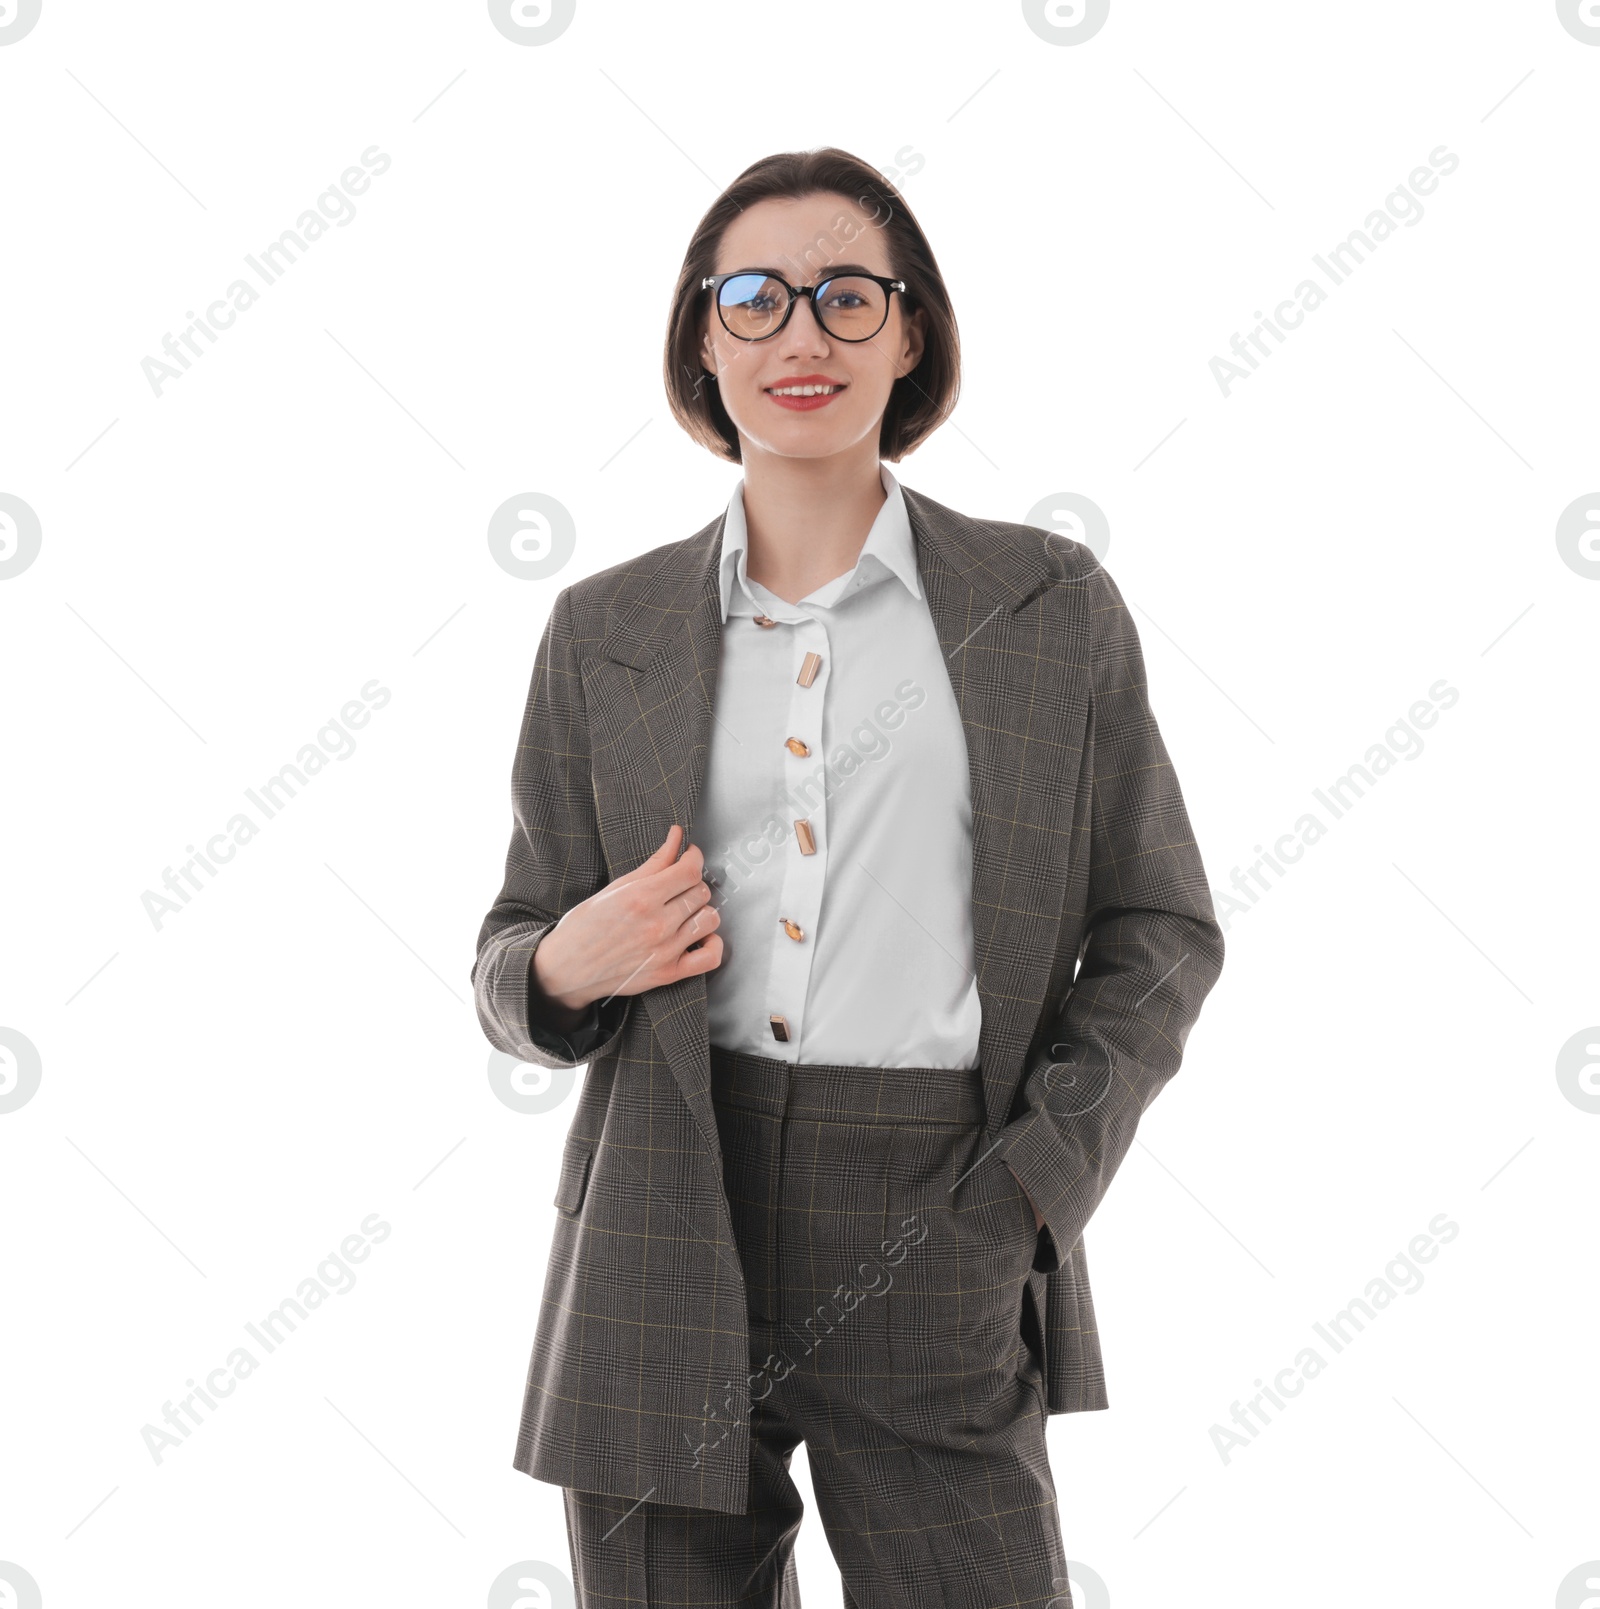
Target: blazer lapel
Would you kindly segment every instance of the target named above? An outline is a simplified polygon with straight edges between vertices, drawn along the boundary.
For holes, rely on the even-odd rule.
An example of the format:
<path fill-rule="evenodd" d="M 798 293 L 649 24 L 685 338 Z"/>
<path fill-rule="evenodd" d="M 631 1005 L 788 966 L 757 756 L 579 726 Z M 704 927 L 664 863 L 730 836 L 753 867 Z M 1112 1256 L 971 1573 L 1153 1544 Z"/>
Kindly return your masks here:
<path fill-rule="evenodd" d="M 917 549 L 918 567 L 962 719 L 973 802 L 972 912 L 982 1021 L 980 1052 L 990 1133 L 1003 1126 L 1052 971 L 1072 853 L 1073 811 L 1087 712 L 1087 628 L 1074 587 L 1055 588 L 1044 532 L 1035 546 L 1015 528 L 974 521 L 902 485 Z M 658 565 L 624 580 L 601 651 L 607 663 L 586 676 L 594 772 L 617 783 L 596 788 L 597 817 L 612 877 L 635 868 L 659 847 L 674 821 L 690 829 L 705 774 L 721 646 L 719 573 L 723 519 L 720 515 Z M 698 975 L 648 992 L 642 998 L 658 1040 L 713 1155 L 721 1153 L 711 1098 L 705 981 Z M 1052 589 L 1069 599 L 1066 611 L 1044 608 Z"/>
<path fill-rule="evenodd" d="M 1088 710 L 1088 623 L 1079 586 L 1056 587 L 1044 532 L 972 520 L 902 486 L 918 541 L 919 569 L 964 727 L 973 807 L 973 931 L 982 1019 L 980 1054 L 990 1135 L 1005 1124 L 1027 1048 L 1050 984 L 1072 859 L 1074 807 Z"/>
<path fill-rule="evenodd" d="M 722 633 L 718 571 L 724 515 L 720 515 L 656 566 L 643 566 L 624 579 L 601 650 L 607 662 L 585 675 L 597 819 L 611 877 L 635 869 L 660 847 L 675 822 L 689 833 L 706 768 Z M 647 991 L 641 998 L 658 1041 L 713 1157 L 720 1159 L 720 1139 L 711 1098 L 707 1002 L 702 974 Z"/>

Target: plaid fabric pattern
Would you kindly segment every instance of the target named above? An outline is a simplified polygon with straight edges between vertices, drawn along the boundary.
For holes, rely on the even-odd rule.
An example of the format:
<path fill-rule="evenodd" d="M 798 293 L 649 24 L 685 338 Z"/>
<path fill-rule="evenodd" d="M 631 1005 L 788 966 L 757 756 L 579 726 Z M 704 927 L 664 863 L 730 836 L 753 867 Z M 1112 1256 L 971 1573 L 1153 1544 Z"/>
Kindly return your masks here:
<path fill-rule="evenodd" d="M 1068 1571 L 1048 1458 L 1038 1326 L 1018 1322 L 1031 1300 L 1034 1214 L 1014 1176 L 987 1148 L 982 1080 L 977 1070 L 796 1064 L 712 1047 L 713 1097 L 723 1144 L 724 1180 L 746 1277 L 750 1312 L 751 1450 L 748 1511 L 741 1515 L 566 1489 L 565 1505 L 579 1609 L 621 1609 L 622 1604 L 796 1604 L 792 1551 L 805 1508 L 788 1470 L 793 1447 L 804 1439 L 819 1512 L 850 1603 L 926 1602 L 954 1609 L 1063 1605 Z"/>
<path fill-rule="evenodd" d="M 1025 525 L 969 518 L 903 486 L 923 581 L 962 718 L 974 799 L 972 916 L 981 1002 L 984 1132 L 1046 1216 L 1033 1263 L 1043 1289 L 1046 1405 L 1050 1414 L 1106 1407 L 1107 1399 L 1082 1235 L 1149 1103 L 1179 1067 L 1186 1037 L 1223 965 L 1223 942 L 1177 780 L 1150 707 L 1137 631 L 1114 580 L 1085 545 Z M 606 1002 L 555 1188 L 556 1219 L 513 1464 L 533 1477 L 580 1490 L 745 1513 L 750 1457 L 746 1287 L 722 1176 L 703 977 Z M 529 969 L 536 946 L 565 912 L 653 854 L 674 822 L 690 827 L 704 770 L 719 662 L 721 515 L 700 531 L 568 586 L 558 596 L 537 652 L 512 779 L 514 825 L 502 888 L 480 931 L 472 978 L 478 1020 L 495 1047 L 549 1068 L 575 1065 L 529 1022 Z M 695 1461 L 686 1452 L 716 1440 L 715 1452 Z"/>

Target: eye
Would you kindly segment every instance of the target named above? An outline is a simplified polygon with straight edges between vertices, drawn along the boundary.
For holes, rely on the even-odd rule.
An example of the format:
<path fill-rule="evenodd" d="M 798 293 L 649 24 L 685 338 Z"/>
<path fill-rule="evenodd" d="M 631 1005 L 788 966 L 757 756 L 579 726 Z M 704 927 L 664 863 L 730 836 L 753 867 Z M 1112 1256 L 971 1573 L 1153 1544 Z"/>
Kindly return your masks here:
<path fill-rule="evenodd" d="M 767 307 L 772 304 L 775 287 L 767 277 L 761 274 L 745 273 L 732 276 L 722 284 L 719 300 L 724 307 Z"/>

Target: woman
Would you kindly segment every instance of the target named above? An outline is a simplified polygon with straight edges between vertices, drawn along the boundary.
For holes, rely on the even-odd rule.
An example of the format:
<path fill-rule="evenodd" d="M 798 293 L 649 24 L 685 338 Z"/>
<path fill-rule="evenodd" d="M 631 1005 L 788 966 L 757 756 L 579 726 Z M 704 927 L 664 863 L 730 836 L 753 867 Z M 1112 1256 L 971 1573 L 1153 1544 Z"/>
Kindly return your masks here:
<path fill-rule="evenodd" d="M 665 377 L 675 415 L 692 437 L 744 471 L 725 512 L 696 533 L 574 583 L 558 595 L 537 656 L 514 773 L 515 822 L 503 888 L 482 929 L 472 980 L 481 1024 L 497 1048 L 552 1069 L 590 1064 L 561 1158 L 555 1230 L 513 1465 L 562 1487 L 579 1604 L 796 1604 L 793 1546 L 802 1511 L 788 1462 L 803 1438 L 822 1519 L 851 1604 L 1044 1605 L 1071 1602 L 1045 1438 L 1046 1415 L 1107 1405 L 1081 1234 L 1221 970 L 1223 944 L 1179 789 L 1148 704 L 1139 642 L 1116 585 L 1084 545 L 1016 523 L 967 517 L 901 485 L 888 470 L 942 422 L 958 390 L 957 325 L 930 246 L 896 190 L 858 158 L 831 148 L 757 162 L 712 205 L 690 243 L 673 303 Z"/>

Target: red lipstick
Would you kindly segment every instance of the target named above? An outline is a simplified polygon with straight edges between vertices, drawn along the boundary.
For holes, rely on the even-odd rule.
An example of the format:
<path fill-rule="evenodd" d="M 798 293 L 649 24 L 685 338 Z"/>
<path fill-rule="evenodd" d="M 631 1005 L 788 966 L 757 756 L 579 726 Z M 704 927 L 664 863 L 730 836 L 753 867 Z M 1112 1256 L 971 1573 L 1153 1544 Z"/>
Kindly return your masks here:
<path fill-rule="evenodd" d="M 826 375 L 813 373 L 785 378 L 773 384 L 780 389 L 814 386 L 822 387 L 834 386 L 839 388 L 833 391 L 819 391 L 809 395 L 774 395 L 773 387 L 764 387 L 764 392 L 776 405 L 798 411 L 813 411 L 833 401 L 847 388 L 845 383 Z"/>

